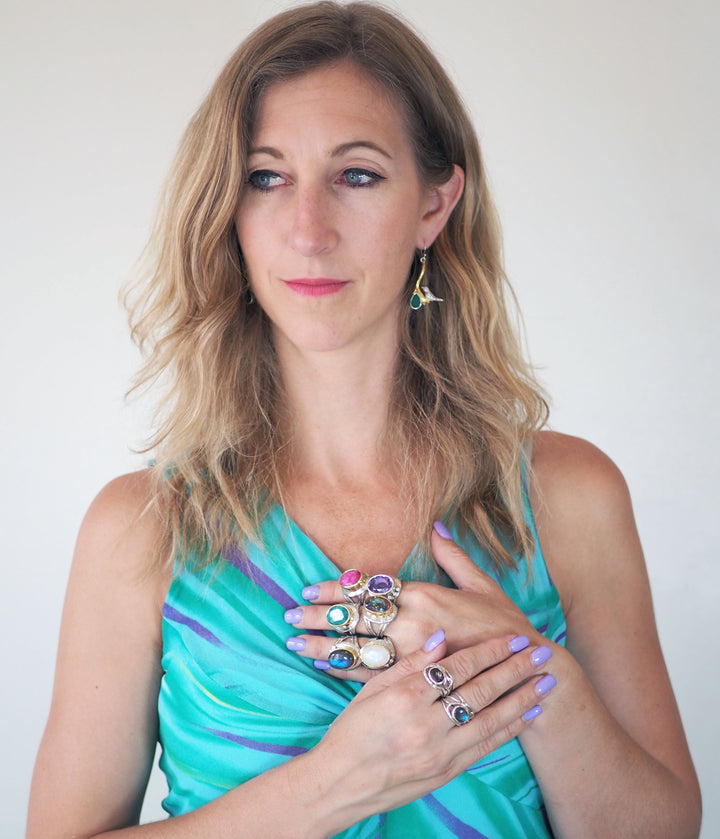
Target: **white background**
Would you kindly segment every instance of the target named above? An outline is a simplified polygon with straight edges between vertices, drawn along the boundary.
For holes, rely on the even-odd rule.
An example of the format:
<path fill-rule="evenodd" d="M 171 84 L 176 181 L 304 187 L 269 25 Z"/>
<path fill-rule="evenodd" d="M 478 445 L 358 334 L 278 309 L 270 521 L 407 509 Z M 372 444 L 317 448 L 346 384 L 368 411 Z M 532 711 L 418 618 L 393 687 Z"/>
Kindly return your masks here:
<path fill-rule="evenodd" d="M 475 117 L 504 225 L 508 269 L 525 314 L 530 352 L 554 398 L 553 427 L 594 440 L 617 461 L 629 481 L 649 566 L 660 633 L 705 795 L 704 839 L 720 836 L 720 806 L 717 796 L 719 649 L 715 615 L 720 589 L 718 554 L 718 295 L 720 7 L 716 2 L 652 0 L 519 0 L 515 2 L 406 0 L 396 3 L 428 38 L 450 70 Z M 145 242 L 157 193 L 183 128 L 230 52 L 250 29 L 286 4 L 259 0 L 2 1 L 0 26 L 2 83 L 1 279 L 2 425 L 2 635 L 0 674 L 2 836 L 22 835 L 31 769 L 50 700 L 57 631 L 75 533 L 91 497 L 111 477 L 143 463 L 129 448 L 142 439 L 145 408 L 123 408 L 123 395 L 139 359 L 129 340 L 116 292 Z M 147 814 L 158 814 L 159 785 L 155 781 Z"/>

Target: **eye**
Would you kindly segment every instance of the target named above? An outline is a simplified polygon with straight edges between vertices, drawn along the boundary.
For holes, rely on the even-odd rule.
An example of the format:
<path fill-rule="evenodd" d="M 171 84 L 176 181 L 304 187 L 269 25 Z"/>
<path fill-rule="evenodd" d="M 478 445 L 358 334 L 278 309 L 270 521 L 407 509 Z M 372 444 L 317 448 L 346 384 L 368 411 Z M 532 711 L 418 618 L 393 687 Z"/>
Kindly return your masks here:
<path fill-rule="evenodd" d="M 368 187 L 372 186 L 379 181 L 384 179 L 384 177 L 367 169 L 357 168 L 348 168 L 342 172 L 341 179 L 343 179 L 348 186 L 353 187 Z"/>
<path fill-rule="evenodd" d="M 284 179 L 276 173 L 269 170 L 256 170 L 248 176 L 247 182 L 252 188 L 262 192 L 268 192 L 273 188 L 283 183 Z"/>

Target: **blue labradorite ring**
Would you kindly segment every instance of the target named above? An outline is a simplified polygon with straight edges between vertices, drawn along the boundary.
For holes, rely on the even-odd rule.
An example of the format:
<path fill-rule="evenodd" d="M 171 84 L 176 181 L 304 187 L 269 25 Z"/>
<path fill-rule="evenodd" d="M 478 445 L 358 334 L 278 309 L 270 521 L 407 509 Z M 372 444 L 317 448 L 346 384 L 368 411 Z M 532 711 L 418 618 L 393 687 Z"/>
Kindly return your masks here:
<path fill-rule="evenodd" d="M 331 628 L 343 634 L 349 634 L 354 632 L 359 620 L 359 608 L 354 604 L 349 602 L 342 604 L 336 604 L 331 606 L 327 609 L 326 616 L 327 621 Z"/>
<path fill-rule="evenodd" d="M 367 586 L 367 596 L 382 595 L 394 603 L 401 591 L 402 584 L 400 580 L 387 574 L 375 574 L 368 579 Z"/>
<path fill-rule="evenodd" d="M 452 691 L 454 686 L 454 681 L 453 677 L 442 665 L 436 664 L 432 664 L 425 667 L 423 671 L 423 675 L 428 684 L 435 688 L 439 691 L 441 698 L 447 697 Z"/>
<path fill-rule="evenodd" d="M 327 660 L 332 667 L 339 670 L 351 670 L 356 668 L 361 664 L 360 651 L 357 639 L 355 635 L 349 635 L 339 639 L 332 646 Z"/>
<path fill-rule="evenodd" d="M 473 718 L 474 714 L 472 710 L 459 694 L 455 692 L 441 699 L 442 703 L 447 715 L 454 725 L 458 726 L 466 724 Z"/>

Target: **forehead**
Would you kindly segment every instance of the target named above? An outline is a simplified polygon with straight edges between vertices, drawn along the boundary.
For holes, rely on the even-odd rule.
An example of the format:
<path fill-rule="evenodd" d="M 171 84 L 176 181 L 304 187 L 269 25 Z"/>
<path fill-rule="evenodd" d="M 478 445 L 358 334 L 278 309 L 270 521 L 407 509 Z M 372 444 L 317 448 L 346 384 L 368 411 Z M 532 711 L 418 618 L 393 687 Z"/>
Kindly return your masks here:
<path fill-rule="evenodd" d="M 350 63 L 342 62 L 314 69 L 300 75 L 272 83 L 261 95 L 254 122 L 253 145 L 264 135 L 298 132 L 305 133 L 312 123 L 322 123 L 328 129 L 337 128 L 339 132 L 361 130 L 384 133 L 398 140 L 408 141 L 403 109 L 398 97 L 366 72 Z"/>

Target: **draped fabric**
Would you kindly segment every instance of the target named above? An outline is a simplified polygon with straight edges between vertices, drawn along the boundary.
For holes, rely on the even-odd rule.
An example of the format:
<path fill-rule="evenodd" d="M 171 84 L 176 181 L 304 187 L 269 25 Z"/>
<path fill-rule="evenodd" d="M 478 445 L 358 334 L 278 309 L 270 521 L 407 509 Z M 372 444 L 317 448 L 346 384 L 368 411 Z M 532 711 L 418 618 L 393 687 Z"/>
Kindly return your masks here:
<path fill-rule="evenodd" d="M 199 572 L 189 566 L 175 573 L 163 610 L 163 676 L 159 698 L 161 764 L 170 790 L 162 806 L 172 816 L 192 811 L 260 773 L 312 748 L 362 685 L 337 679 L 314 668 L 312 661 L 287 650 L 285 641 L 299 631 L 284 621 L 284 610 L 305 603 L 300 592 L 306 585 L 339 576 L 339 570 L 277 505 L 266 518 L 262 530 L 264 550 L 253 546 L 227 553 Z M 477 839 L 547 838 L 551 836 L 538 785 L 517 738 L 490 754 L 448 784 L 421 799 L 387 813 L 377 814 L 337 835 L 346 839 L 418 837 Z M 565 622 L 557 594 L 538 546 L 528 577 L 528 562 L 522 557 L 516 569 L 495 575 L 486 554 L 472 536 L 458 541 L 480 567 L 494 577 L 540 632 L 555 642 L 564 643 Z M 404 580 L 421 579 L 409 558 L 398 575 Z"/>

